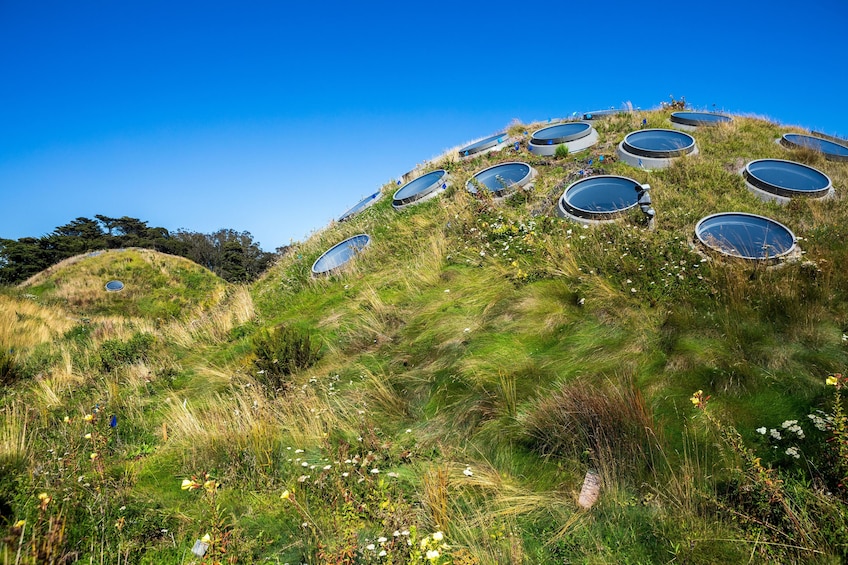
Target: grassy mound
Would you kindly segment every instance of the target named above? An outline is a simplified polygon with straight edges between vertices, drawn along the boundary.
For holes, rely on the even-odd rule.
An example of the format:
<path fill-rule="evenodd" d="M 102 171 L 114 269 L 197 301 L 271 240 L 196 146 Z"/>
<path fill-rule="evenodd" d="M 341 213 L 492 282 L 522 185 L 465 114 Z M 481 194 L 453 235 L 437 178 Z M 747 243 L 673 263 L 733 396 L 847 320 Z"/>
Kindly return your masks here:
<path fill-rule="evenodd" d="M 20 286 L 23 291 L 46 303 L 59 305 L 78 316 L 115 316 L 170 319 L 180 317 L 198 308 L 208 307 L 220 298 L 226 283 L 207 270 L 184 258 L 139 248 L 96 252 L 69 259 L 31 278 Z M 111 280 L 120 280 L 126 286 L 119 292 L 107 292 L 104 285 Z"/>

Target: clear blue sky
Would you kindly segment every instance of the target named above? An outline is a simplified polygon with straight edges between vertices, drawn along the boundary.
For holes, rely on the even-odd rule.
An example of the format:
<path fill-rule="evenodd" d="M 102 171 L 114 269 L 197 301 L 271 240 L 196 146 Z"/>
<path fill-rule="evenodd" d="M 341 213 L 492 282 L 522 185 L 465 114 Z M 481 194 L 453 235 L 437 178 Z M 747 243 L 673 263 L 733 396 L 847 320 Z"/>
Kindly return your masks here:
<path fill-rule="evenodd" d="M 38 237 L 79 216 L 132 216 L 166 228 L 210 232 L 223 227 L 250 231 L 266 250 L 303 238 L 388 181 L 452 146 L 498 131 L 515 118 L 528 121 L 632 103 L 643 108 L 655 107 L 672 93 L 699 107 L 754 114 L 836 135 L 848 136 L 848 66 L 846 60 L 848 5 L 845 0 L 696 2 L 527 2 L 277 1 L 241 2 L 0 0 L 0 238 Z"/>

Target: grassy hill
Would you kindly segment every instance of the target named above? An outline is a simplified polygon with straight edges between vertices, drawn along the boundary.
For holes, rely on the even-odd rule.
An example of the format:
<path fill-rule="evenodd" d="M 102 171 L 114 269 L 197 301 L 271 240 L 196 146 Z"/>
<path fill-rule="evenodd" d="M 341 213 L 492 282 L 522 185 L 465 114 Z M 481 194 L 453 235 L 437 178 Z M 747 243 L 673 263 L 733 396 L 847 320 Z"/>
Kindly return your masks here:
<path fill-rule="evenodd" d="M 788 151 L 774 142 L 791 129 L 752 117 L 693 132 L 701 153 L 652 173 L 615 161 L 615 145 L 646 118 L 648 127 L 668 127 L 668 111 L 658 110 L 596 120 L 600 143 L 583 154 L 544 158 L 510 150 L 459 162 L 450 152 L 423 169 L 447 168 L 456 186 L 432 201 L 397 212 L 390 207 L 394 184 L 383 187 L 384 199 L 348 222 L 329 226 L 293 249 L 251 287 L 228 286 L 199 269 L 150 252 L 109 253 L 57 267 L 1 295 L 0 341 L 8 352 L 0 440 L 0 516 L 7 523 L 2 558 L 8 563 L 90 560 L 106 563 L 588 563 L 843 562 L 848 556 L 847 488 L 848 451 L 840 388 L 824 382 L 847 365 L 846 253 L 848 164 L 829 162 L 811 151 Z M 777 219 L 798 234 L 803 257 L 774 268 L 706 256 L 693 242 L 694 224 L 708 213 L 748 211 Z M 588 168 L 650 183 L 658 220 L 651 231 L 638 211 L 613 224 L 587 227 L 554 217 L 553 206 L 565 187 Z M 810 164 L 832 177 L 837 197 L 828 201 L 794 200 L 785 207 L 762 202 L 747 190 L 738 170 L 748 161 L 771 156 Z M 533 189 L 499 203 L 467 193 L 462 185 L 477 170 L 507 160 L 525 160 L 540 172 Z M 372 244 L 338 275 L 311 278 L 310 266 L 329 246 L 358 233 L 369 233 Z M 576 504 L 587 472 L 600 477 L 600 499 L 590 510 Z M 128 283 L 125 293 L 105 293 L 103 284 L 114 277 Z M 509 133 L 520 137 L 545 124 L 513 124 Z M 202 559 L 190 552 L 197 541 L 208 546 Z M 25 319 L 39 332 L 19 330 Z"/>

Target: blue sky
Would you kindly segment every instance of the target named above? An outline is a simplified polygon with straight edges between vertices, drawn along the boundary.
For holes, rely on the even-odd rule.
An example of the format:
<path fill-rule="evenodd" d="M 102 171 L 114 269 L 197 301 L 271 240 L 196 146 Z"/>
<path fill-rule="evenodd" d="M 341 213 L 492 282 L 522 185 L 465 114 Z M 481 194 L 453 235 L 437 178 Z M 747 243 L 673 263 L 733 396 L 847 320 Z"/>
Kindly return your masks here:
<path fill-rule="evenodd" d="M 63 1 L 0 0 L 0 238 L 38 237 L 79 216 L 132 216 L 166 228 L 210 232 L 223 227 L 250 231 L 266 250 L 303 238 L 385 183 L 446 149 L 498 131 L 515 118 L 527 121 L 622 105 L 626 100 L 643 108 L 656 107 L 672 93 L 698 107 L 762 115 L 781 122 L 848 137 L 848 67 L 845 54 L 848 7 L 844 0 L 748 2 L 514 2 L 295 2 Z"/>

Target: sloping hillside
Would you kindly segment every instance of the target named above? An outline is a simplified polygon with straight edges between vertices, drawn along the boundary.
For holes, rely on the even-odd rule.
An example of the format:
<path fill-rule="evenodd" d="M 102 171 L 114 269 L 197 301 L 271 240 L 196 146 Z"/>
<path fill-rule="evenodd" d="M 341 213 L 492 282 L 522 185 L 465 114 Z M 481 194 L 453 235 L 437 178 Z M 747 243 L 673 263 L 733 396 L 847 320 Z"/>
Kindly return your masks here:
<path fill-rule="evenodd" d="M 788 128 L 752 117 L 693 132 L 700 152 L 652 172 L 618 161 L 614 149 L 626 134 L 643 127 L 669 128 L 667 110 L 596 119 L 599 143 L 586 152 L 540 157 L 526 151 L 527 134 L 547 124 L 512 124 L 508 130 L 520 146 L 462 161 L 451 151 L 415 174 L 444 167 L 453 185 L 433 200 L 395 212 L 391 205 L 394 182 L 382 188 L 383 199 L 348 221 L 332 225 L 297 245 L 249 289 L 173 280 L 150 258 L 131 257 L 102 267 L 91 257 L 85 276 L 69 275 L 78 263 L 30 282 L 26 292 L 81 315 L 119 313 L 101 286 L 114 277 L 140 288 L 165 288 L 180 311 L 128 299 L 119 312 L 149 319 L 185 312 L 222 292 L 216 307 L 129 333 L 90 340 L 73 328 L 54 338 L 52 358 L 14 358 L 21 370 L 3 394 L 0 511 L 8 524 L 4 559 L 32 563 L 45 556 L 119 563 L 484 563 L 837 562 L 848 558 L 845 479 L 848 461 L 841 379 L 825 379 L 847 365 L 846 250 L 848 165 L 774 143 Z M 718 257 L 694 243 L 694 226 L 707 215 L 731 210 L 775 218 L 799 236 L 799 256 L 773 266 Z M 586 227 L 555 216 L 554 208 L 565 187 L 588 174 L 622 175 L 650 185 L 656 217 L 652 230 L 638 207 L 614 223 Z M 794 199 L 786 206 L 763 202 L 747 189 L 739 170 L 750 160 L 763 158 L 794 159 L 828 174 L 836 190 L 830 200 Z M 539 171 L 533 187 L 499 202 L 467 192 L 463 185 L 478 170 L 516 159 Z M 341 272 L 311 277 L 311 264 L 328 248 L 361 232 L 372 240 Z M 598 501 L 587 510 L 577 504 L 587 474 L 600 484 Z M 61 374 L 74 374 L 74 386 L 54 386 Z"/>

